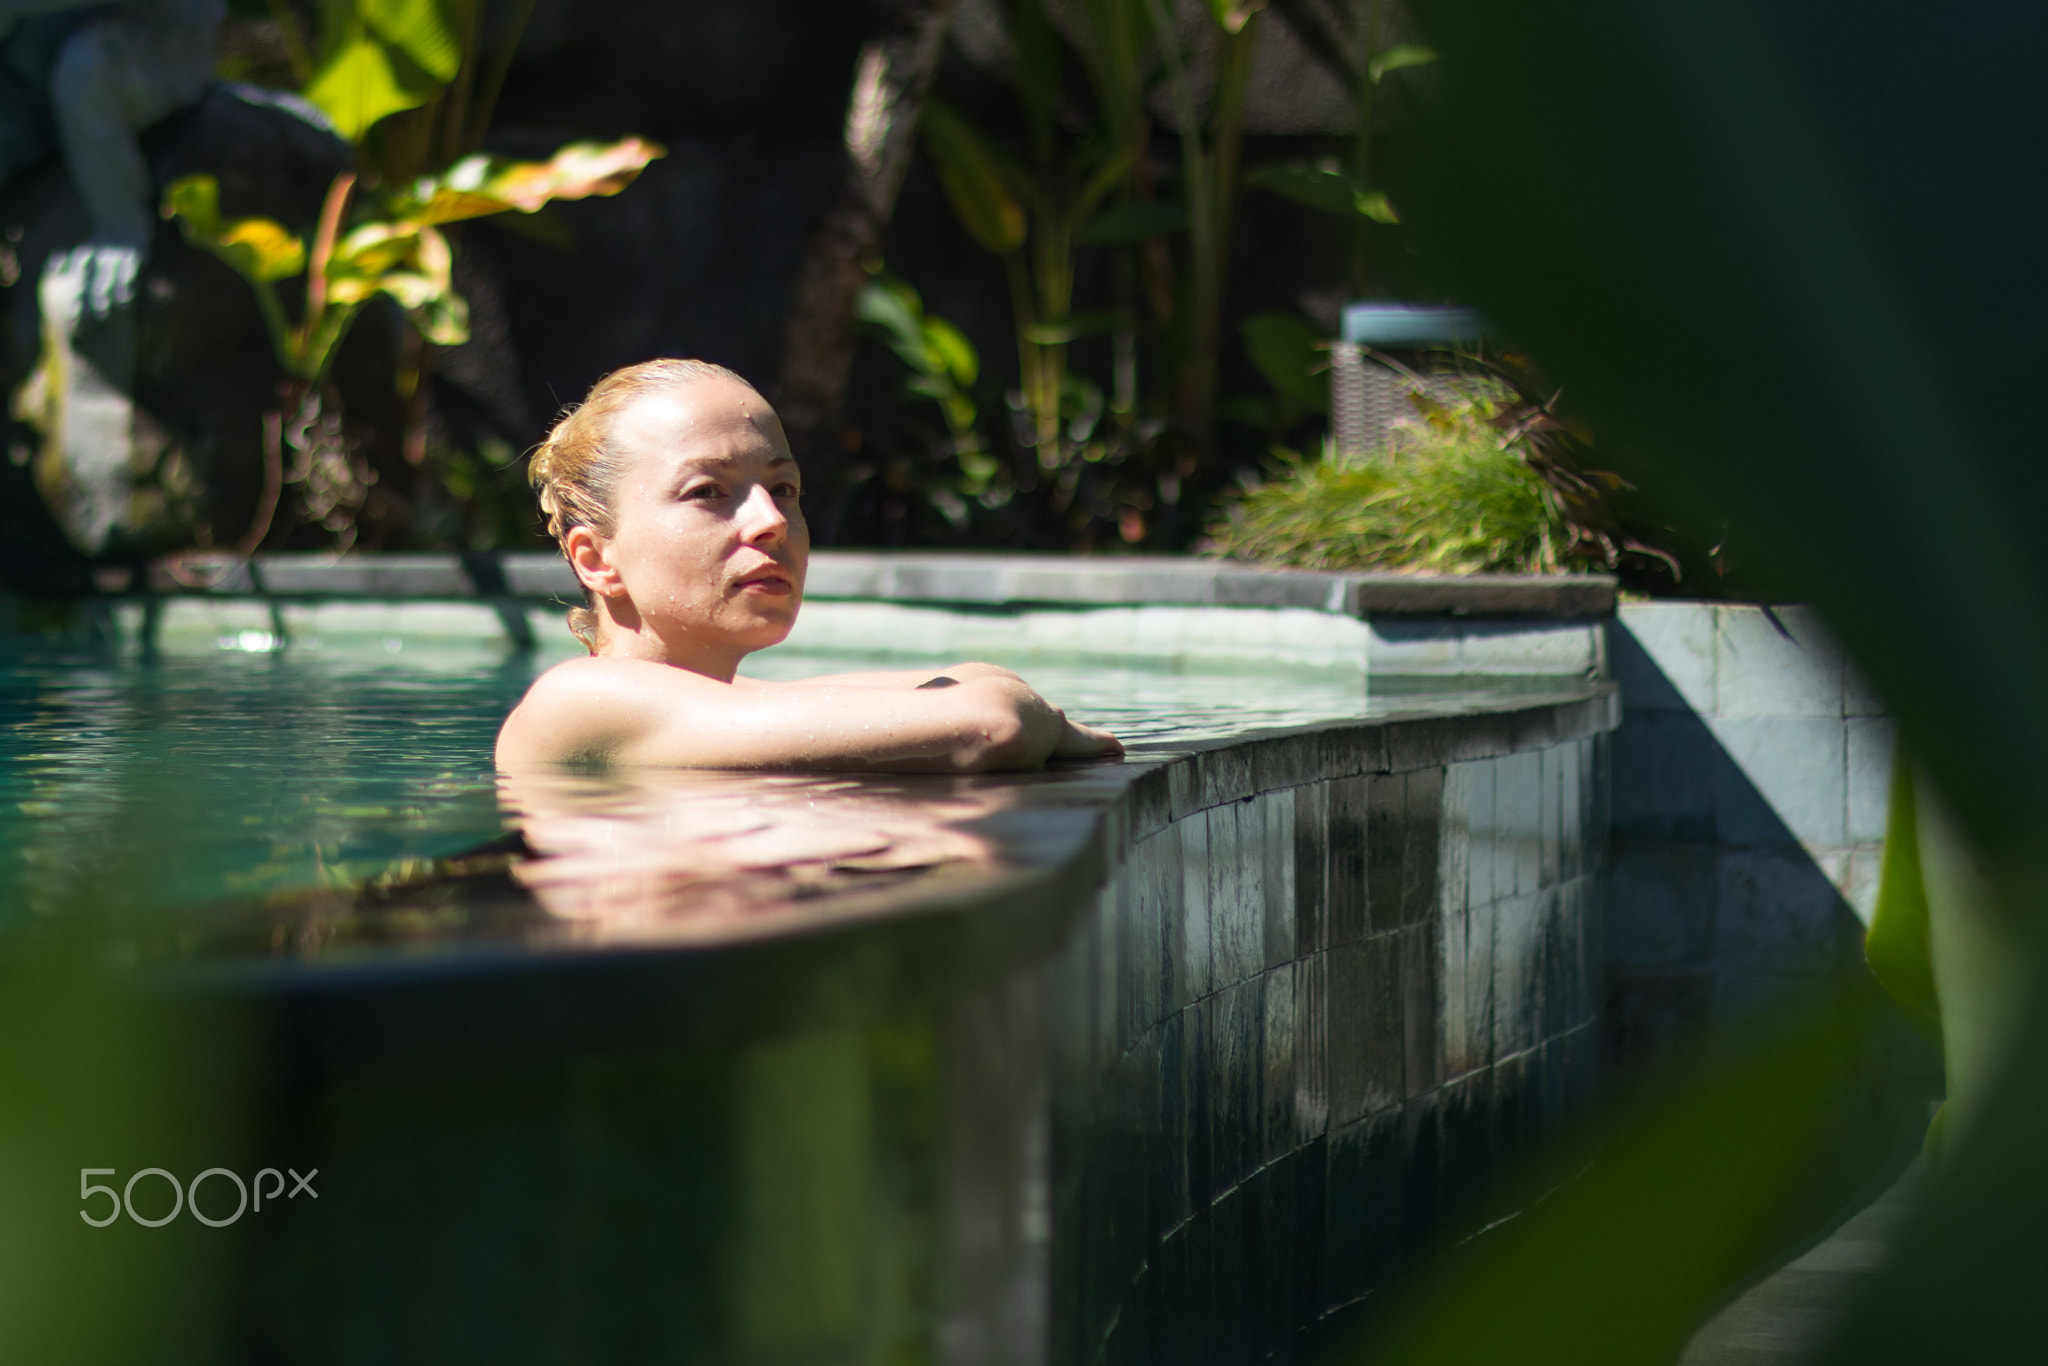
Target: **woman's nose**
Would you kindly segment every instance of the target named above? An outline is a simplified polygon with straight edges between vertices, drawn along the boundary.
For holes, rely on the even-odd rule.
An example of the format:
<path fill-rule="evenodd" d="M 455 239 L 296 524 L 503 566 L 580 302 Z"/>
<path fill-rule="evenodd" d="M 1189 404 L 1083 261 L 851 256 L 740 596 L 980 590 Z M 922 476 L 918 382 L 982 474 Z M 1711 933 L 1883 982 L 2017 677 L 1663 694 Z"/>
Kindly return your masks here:
<path fill-rule="evenodd" d="M 772 544 L 784 538 L 788 529 L 788 520 L 772 493 L 766 485 L 757 484 L 749 492 L 741 509 L 741 534 L 750 543 L 765 541 Z"/>

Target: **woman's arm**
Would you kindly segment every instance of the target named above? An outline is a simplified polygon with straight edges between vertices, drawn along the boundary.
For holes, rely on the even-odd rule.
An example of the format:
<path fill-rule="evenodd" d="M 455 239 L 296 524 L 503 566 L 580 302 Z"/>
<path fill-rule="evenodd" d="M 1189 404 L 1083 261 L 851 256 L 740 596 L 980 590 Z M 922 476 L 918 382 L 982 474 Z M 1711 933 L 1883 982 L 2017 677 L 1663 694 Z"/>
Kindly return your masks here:
<path fill-rule="evenodd" d="M 991 674 L 935 690 L 809 684 L 732 686 L 674 667 L 644 661 L 592 658 L 558 666 L 539 679 L 504 725 L 497 748 L 500 766 L 586 761 L 694 767 L 864 769 L 970 772 L 1039 767 L 1050 758 L 1120 754 L 1122 746 L 1106 733 L 1073 723 L 1013 675 Z"/>
<path fill-rule="evenodd" d="M 1013 671 L 989 663 L 965 662 L 937 670 L 872 671 L 829 675 L 791 681 L 799 686 L 820 686 L 912 689 L 931 686 L 945 680 L 957 683 L 988 677 L 1019 678 Z"/>

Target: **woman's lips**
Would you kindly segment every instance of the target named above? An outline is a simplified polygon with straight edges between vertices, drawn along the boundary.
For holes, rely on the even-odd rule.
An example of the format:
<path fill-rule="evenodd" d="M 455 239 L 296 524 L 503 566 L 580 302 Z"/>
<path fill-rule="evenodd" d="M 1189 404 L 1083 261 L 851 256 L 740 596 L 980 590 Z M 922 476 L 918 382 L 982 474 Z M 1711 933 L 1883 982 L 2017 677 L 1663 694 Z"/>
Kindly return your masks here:
<path fill-rule="evenodd" d="M 741 591 L 752 592 L 776 596 L 788 595 L 793 592 L 793 583 L 787 575 L 779 571 L 763 571 L 742 579 L 738 585 Z"/>

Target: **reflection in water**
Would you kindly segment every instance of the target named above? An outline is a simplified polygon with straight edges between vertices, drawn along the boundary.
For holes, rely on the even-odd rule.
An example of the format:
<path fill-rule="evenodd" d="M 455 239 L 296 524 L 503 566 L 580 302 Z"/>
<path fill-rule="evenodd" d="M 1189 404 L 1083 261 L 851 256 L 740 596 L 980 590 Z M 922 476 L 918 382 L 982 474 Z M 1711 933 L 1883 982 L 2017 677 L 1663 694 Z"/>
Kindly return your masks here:
<path fill-rule="evenodd" d="M 973 779 L 856 776 L 818 777 L 684 771 L 644 771 L 620 776 L 522 774 L 501 778 L 501 795 L 523 838 L 526 855 L 508 870 L 550 916 L 584 925 L 604 938 L 693 925 L 702 930 L 821 896 L 891 887 L 936 870 L 999 872 L 1006 864 L 992 836 L 971 827 L 1015 804 L 1016 792 Z"/>
<path fill-rule="evenodd" d="M 568 869 L 603 869 L 606 888 L 640 877 L 650 924 L 660 921 L 716 871 L 723 906 L 761 905 L 757 890 L 775 886 L 784 897 L 903 878 L 948 876 L 975 863 L 954 841 L 982 837 L 981 807 L 1018 780 L 799 779 L 677 774 L 604 789 L 595 779 L 565 780 L 560 793 L 498 792 L 490 758 L 497 725 L 548 658 L 410 642 L 399 652 L 334 649 L 149 656 L 51 650 L 0 660 L 0 933 L 82 912 L 150 918 L 205 906 L 324 897 L 330 906 L 416 882 L 437 866 L 462 880 L 466 906 L 481 905 L 481 859 L 459 857 L 505 833 L 509 804 L 545 851 L 539 867 L 523 868 L 553 925 L 622 923 L 624 893 L 575 890 Z M 1048 663 L 1011 658 L 1050 699 L 1130 742 L 1135 760 L 1160 757 L 1186 744 L 1263 728 L 1498 705 L 1528 690 L 1555 691 L 1557 680 L 1373 679 L 1355 671 L 1194 672 Z M 798 677 L 865 667 L 908 667 L 906 656 L 812 656 L 777 650 L 751 661 L 760 677 Z M 508 880 L 501 854 L 494 920 L 540 913 Z M 649 849 L 684 829 L 695 832 L 654 868 Z"/>

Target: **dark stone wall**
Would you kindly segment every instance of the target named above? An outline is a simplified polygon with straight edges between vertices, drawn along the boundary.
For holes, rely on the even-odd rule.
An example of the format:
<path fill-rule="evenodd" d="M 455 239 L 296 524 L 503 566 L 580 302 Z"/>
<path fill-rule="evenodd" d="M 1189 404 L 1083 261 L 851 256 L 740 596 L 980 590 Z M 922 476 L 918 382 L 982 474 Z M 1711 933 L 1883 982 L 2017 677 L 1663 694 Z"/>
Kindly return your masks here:
<path fill-rule="evenodd" d="M 1054 1362 L 1290 1360 L 1304 1339 L 1339 1325 L 1428 1251 L 1512 1212 L 1516 1171 L 1592 1107 L 1598 1081 L 1601 942 L 1597 897 L 1606 846 L 1605 739 L 1593 736 L 1496 757 L 1304 783 L 1192 810 L 1132 846 L 1051 982 L 1055 1039 Z"/>

